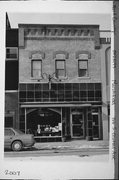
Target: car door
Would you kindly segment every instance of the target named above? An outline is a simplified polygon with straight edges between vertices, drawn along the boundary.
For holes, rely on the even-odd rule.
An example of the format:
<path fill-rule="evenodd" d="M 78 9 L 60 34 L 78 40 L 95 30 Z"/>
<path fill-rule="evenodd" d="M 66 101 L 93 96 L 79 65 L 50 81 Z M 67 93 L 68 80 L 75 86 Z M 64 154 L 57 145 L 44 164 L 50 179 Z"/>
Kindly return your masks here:
<path fill-rule="evenodd" d="M 5 148 L 7 148 L 11 147 L 11 144 L 15 134 L 12 130 L 13 129 L 5 129 L 5 135 L 4 144 Z"/>

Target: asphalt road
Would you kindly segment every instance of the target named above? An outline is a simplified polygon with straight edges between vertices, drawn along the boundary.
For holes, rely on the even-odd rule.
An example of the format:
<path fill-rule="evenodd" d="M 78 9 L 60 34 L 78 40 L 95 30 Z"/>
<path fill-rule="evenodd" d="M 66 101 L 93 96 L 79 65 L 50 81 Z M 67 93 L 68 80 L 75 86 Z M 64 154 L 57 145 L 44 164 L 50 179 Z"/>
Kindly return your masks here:
<path fill-rule="evenodd" d="M 48 156 L 60 156 L 65 155 L 63 156 L 69 155 L 67 156 L 72 155 L 76 155 L 81 157 L 96 155 L 104 155 L 109 153 L 109 150 L 108 149 L 94 148 L 87 149 L 85 148 L 86 149 L 80 148 L 82 149 L 66 150 L 61 150 L 57 149 L 51 150 L 40 150 L 32 149 L 28 149 L 18 152 L 9 151 L 5 151 L 4 156 L 4 157 L 8 158 L 7 157 L 33 157 Z"/>

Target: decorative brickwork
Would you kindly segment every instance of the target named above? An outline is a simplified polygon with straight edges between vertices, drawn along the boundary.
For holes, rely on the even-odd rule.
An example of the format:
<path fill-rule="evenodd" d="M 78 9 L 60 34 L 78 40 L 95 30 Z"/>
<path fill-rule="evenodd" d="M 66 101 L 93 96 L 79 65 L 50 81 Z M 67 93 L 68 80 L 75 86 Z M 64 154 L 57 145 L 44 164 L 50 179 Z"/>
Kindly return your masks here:
<path fill-rule="evenodd" d="M 53 59 L 57 58 L 57 55 L 64 55 L 65 59 L 68 59 L 69 57 L 69 56 L 68 52 L 64 51 L 57 51 L 53 53 Z"/>
<path fill-rule="evenodd" d="M 40 25 L 19 25 L 20 29 L 19 34 L 20 39 L 19 46 L 22 47 L 24 46 L 24 38 L 28 39 L 51 38 L 70 38 L 93 39 L 95 42 L 95 47 L 96 49 L 100 48 L 99 31 L 99 26 L 95 25 L 79 25 L 81 26 L 75 25 Z"/>
<path fill-rule="evenodd" d="M 38 27 L 40 28 L 35 29 L 37 28 L 29 28 L 24 30 L 25 32 L 25 37 L 31 37 L 36 36 L 34 37 L 47 36 L 62 36 L 62 37 L 66 36 L 70 37 L 73 36 L 77 37 L 78 36 L 83 36 L 81 37 L 85 36 L 92 37 L 94 36 L 94 30 L 87 29 L 77 28 L 59 28 L 61 27 L 57 28 L 42 28 Z"/>
<path fill-rule="evenodd" d="M 90 58 L 91 60 L 91 53 L 87 51 L 77 51 L 76 54 L 76 59 L 79 59 L 79 56 L 82 55 L 87 55 L 89 60 Z"/>
<path fill-rule="evenodd" d="M 29 52 L 29 58 L 31 59 L 35 58 L 35 59 L 39 57 L 40 59 L 44 59 L 45 57 L 45 53 L 41 51 L 33 51 Z"/>

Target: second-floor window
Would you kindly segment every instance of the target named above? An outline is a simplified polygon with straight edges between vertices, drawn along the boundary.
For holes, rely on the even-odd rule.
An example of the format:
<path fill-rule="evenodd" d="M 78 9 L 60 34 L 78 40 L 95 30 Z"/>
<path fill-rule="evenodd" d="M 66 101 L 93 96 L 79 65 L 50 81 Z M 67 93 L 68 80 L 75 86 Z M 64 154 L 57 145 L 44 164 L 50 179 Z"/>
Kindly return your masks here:
<path fill-rule="evenodd" d="M 10 47 L 8 48 L 7 46 L 6 51 L 6 59 L 9 60 L 9 59 L 14 60 L 15 58 L 15 61 L 18 57 L 18 49 L 14 47 Z"/>
<path fill-rule="evenodd" d="M 38 78 L 42 76 L 42 60 L 37 60 L 39 59 L 35 60 L 32 60 L 31 69 L 32 67 L 31 74 L 33 78 Z"/>
<path fill-rule="evenodd" d="M 65 77 L 66 75 L 66 67 L 65 60 L 56 60 L 56 76 L 57 78 L 61 77 Z"/>
<path fill-rule="evenodd" d="M 84 77 L 88 76 L 88 60 L 83 60 L 85 59 L 81 60 L 78 60 L 78 76 L 80 77 Z"/>

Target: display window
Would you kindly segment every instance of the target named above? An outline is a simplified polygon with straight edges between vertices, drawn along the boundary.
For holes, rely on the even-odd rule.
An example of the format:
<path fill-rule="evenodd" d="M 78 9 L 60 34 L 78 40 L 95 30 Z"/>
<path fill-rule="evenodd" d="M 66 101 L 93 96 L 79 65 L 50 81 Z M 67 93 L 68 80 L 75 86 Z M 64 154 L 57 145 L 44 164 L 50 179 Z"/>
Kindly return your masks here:
<path fill-rule="evenodd" d="M 45 137 L 52 137 L 61 136 L 62 132 L 61 114 L 61 110 L 57 108 L 57 111 L 56 109 L 52 109 L 52 110 L 48 108 L 37 108 L 39 109 L 31 110 L 27 110 L 27 133 L 31 133 L 35 135 L 36 136 Z"/>

